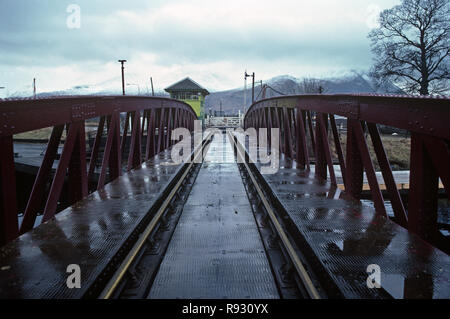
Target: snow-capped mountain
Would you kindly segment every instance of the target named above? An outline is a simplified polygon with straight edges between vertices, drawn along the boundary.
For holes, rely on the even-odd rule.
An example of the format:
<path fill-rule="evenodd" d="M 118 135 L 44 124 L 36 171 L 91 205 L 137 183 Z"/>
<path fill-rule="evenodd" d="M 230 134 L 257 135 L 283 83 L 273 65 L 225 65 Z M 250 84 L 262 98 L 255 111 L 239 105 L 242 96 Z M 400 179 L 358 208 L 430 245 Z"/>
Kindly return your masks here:
<path fill-rule="evenodd" d="M 402 94 L 404 92 L 392 83 L 385 83 L 382 85 L 377 85 L 375 80 L 366 73 L 354 71 L 349 71 L 344 73 L 331 75 L 330 77 L 320 78 L 308 78 L 306 79 L 315 81 L 321 85 L 324 93 L 331 94 L 360 93 L 385 93 Z M 237 114 L 240 109 L 242 112 L 244 101 L 244 91 L 242 87 L 229 90 L 212 92 L 206 97 L 205 104 L 205 112 L 220 110 L 220 104 L 222 104 L 222 109 L 227 114 Z M 278 96 L 282 94 L 300 94 L 305 93 L 303 82 L 305 78 L 299 78 L 289 75 L 281 75 L 262 82 L 269 85 L 272 89 L 267 89 L 266 93 L 266 97 Z M 63 96 L 80 95 L 121 95 L 121 85 L 106 85 L 106 89 L 102 82 L 102 85 L 80 85 L 64 90 L 36 94 L 40 97 Z M 248 83 L 246 95 L 246 107 L 248 108 L 251 104 L 251 84 Z M 30 92 L 23 91 L 10 95 L 10 97 L 27 97 L 31 96 Z M 261 99 L 261 84 L 255 84 L 255 99 Z M 127 87 L 127 94 L 137 94 L 136 87 Z M 168 96 L 167 92 L 154 92 L 158 96 Z M 145 90 L 140 90 L 142 95 L 148 94 Z"/>
<path fill-rule="evenodd" d="M 311 79 L 322 86 L 324 93 L 331 94 L 374 93 L 382 93 L 403 94 L 404 92 L 392 83 L 385 83 L 381 86 L 377 86 L 376 81 L 364 72 L 349 71 L 342 74 L 328 77 Z M 244 102 L 244 89 L 234 89 L 232 90 L 213 92 L 207 96 L 205 102 L 205 110 L 208 114 L 209 111 L 219 110 L 221 100 L 222 102 L 222 110 L 226 112 L 235 114 L 242 109 Z M 263 84 L 267 84 L 275 90 L 269 89 L 266 92 L 266 97 L 278 96 L 282 93 L 288 95 L 305 93 L 303 84 L 304 78 L 298 78 L 288 75 L 280 75 L 263 82 Z M 251 106 L 251 87 L 247 86 L 247 92 L 246 107 Z M 255 99 L 260 99 L 261 85 L 257 84 L 255 87 Z"/>

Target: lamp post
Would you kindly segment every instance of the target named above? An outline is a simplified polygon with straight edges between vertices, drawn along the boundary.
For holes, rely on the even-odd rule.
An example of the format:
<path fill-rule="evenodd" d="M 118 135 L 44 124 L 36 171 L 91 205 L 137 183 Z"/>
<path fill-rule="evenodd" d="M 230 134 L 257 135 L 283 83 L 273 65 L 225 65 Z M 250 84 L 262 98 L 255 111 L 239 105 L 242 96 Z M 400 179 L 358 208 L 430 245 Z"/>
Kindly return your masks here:
<path fill-rule="evenodd" d="M 255 80 L 255 74 L 253 71 L 252 76 L 252 104 L 253 104 L 255 100 L 254 101 L 254 96 Z"/>
<path fill-rule="evenodd" d="M 126 60 L 119 60 L 117 61 L 121 63 L 122 79 L 122 85 L 123 95 L 125 95 L 125 89 L 124 74 L 124 63 L 128 61 Z"/>

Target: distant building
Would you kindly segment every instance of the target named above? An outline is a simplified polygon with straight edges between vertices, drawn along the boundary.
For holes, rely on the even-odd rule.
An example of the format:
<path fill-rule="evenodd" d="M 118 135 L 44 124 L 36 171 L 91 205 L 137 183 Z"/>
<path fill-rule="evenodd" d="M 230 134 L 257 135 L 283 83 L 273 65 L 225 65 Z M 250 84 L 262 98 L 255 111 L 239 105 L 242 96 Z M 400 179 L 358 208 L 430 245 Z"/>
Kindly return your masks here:
<path fill-rule="evenodd" d="M 171 98 L 181 100 L 189 104 L 194 110 L 199 120 L 203 120 L 204 116 L 204 105 L 205 97 L 210 94 L 206 89 L 202 87 L 197 83 L 188 77 L 172 85 L 164 90 L 169 93 Z"/>

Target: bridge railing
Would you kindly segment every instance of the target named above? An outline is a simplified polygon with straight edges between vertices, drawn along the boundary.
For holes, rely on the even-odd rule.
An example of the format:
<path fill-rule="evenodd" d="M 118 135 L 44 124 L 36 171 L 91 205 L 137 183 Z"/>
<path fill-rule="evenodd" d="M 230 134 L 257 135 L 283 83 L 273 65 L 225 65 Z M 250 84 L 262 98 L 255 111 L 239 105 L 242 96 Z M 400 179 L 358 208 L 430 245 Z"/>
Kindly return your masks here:
<path fill-rule="evenodd" d="M 377 213 L 387 216 L 384 198 L 376 177 L 374 162 L 378 162 L 397 223 L 432 243 L 436 243 L 440 236 L 437 221 L 437 209 L 440 178 L 450 200 L 450 154 L 449 150 L 450 132 L 450 99 L 444 98 L 374 95 L 297 95 L 264 99 L 253 104 L 245 115 L 244 128 L 269 128 L 280 127 L 280 151 L 287 157 L 295 160 L 298 168 L 309 170 L 314 159 L 316 177 L 329 181 L 334 185 L 338 184 L 332 163 L 337 161 L 340 167 L 346 194 L 356 199 L 360 199 L 363 191 L 363 171 L 365 171 L 375 208 Z M 408 200 L 403 201 L 399 193 L 387 154 L 377 124 L 389 126 L 408 131 L 411 137 L 409 188 Z M 336 116 L 345 117 L 347 127 L 345 153 L 336 124 Z M 370 135 L 375 155 L 371 156 L 366 135 Z M 330 149 L 334 143 L 334 152 Z M 270 146 L 270 137 L 267 142 Z"/>
<path fill-rule="evenodd" d="M 100 170 L 98 172 L 96 189 L 101 189 L 107 180 L 111 181 L 122 175 L 122 158 L 127 158 L 126 170 L 130 170 L 171 145 L 171 131 L 179 126 L 194 130 L 195 111 L 187 104 L 173 99 L 154 97 L 117 96 L 104 96 L 100 97 L 66 97 L 43 99 L 0 100 L 0 246 L 33 228 L 38 213 L 42 213 L 42 223 L 53 217 L 57 211 L 64 184 L 66 183 L 68 203 L 72 204 L 88 195 L 88 186 L 93 180 L 96 163 L 99 158 L 102 136 L 106 128 L 106 136 Z M 53 127 L 44 156 L 25 208 L 22 224 L 18 225 L 18 207 L 16 183 L 13 135 L 49 127 Z M 90 154 L 86 154 L 85 121 L 96 118 L 98 122 L 95 139 Z M 65 128 L 66 136 L 56 169 L 53 175 L 52 167 L 58 157 L 58 148 Z M 128 154 L 124 154 L 129 132 L 130 138 Z M 144 132 L 146 136 L 146 145 L 141 145 Z M 121 128 L 121 118 L 125 120 Z M 45 190 L 50 185 L 49 191 Z"/>

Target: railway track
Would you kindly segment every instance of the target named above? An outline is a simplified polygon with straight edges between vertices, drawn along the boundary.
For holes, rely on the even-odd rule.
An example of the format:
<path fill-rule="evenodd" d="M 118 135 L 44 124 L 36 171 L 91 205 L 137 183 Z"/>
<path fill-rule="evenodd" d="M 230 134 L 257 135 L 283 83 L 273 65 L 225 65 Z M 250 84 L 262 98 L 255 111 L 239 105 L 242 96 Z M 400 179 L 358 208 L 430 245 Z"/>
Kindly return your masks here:
<path fill-rule="evenodd" d="M 228 137 L 233 144 L 238 164 L 252 207 L 256 222 L 268 256 L 274 270 L 281 297 L 289 298 L 294 296 L 298 297 L 300 292 L 301 298 L 321 299 L 326 296 L 325 292 L 320 285 L 305 257 L 292 237 L 299 234 L 293 234 L 286 223 L 287 217 L 280 207 L 274 207 L 273 201 L 270 197 L 270 190 L 257 176 L 258 172 L 249 159 L 249 155 L 246 150 L 245 146 L 240 144 L 239 139 L 232 133 L 228 132 Z"/>
<path fill-rule="evenodd" d="M 199 147 L 195 149 L 191 155 L 191 162 L 185 163 L 174 184 L 170 185 L 159 200 L 158 204 L 153 207 L 144 220 L 133 232 L 132 238 L 128 239 L 119 251 L 118 256 L 114 257 L 104 271 L 94 282 L 88 290 L 84 297 L 89 298 L 109 299 L 126 298 L 144 298 L 156 274 L 166 249 L 182 211 L 183 204 L 186 200 L 201 166 L 198 160 L 207 149 L 210 142 L 207 137 Z"/>
<path fill-rule="evenodd" d="M 127 241 L 120 251 L 121 255 L 113 259 L 103 273 L 95 281 L 84 297 L 89 298 L 112 299 L 133 299 L 150 298 L 150 292 L 164 260 L 185 206 L 203 163 L 198 159 L 207 153 L 211 143 L 210 138 L 206 138 L 201 145 L 192 154 L 190 163 L 186 163 L 175 183 L 169 186 L 160 200 L 158 205 L 149 212 L 149 216 L 144 224 L 138 226 L 134 233 L 134 242 Z M 267 264 L 270 271 L 263 281 L 269 278 L 275 292 L 270 298 L 278 297 L 282 299 L 304 298 L 319 299 L 327 296 L 293 237 L 294 235 L 286 224 L 286 216 L 279 212 L 279 208 L 274 206 L 269 195 L 270 191 L 261 183 L 252 164 L 245 161 L 237 164 L 240 177 L 243 183 L 248 203 L 251 208 L 253 228 L 257 228 L 259 244 L 263 249 Z M 244 148 L 230 132 L 222 137 L 233 145 L 235 159 L 248 157 Z M 224 252 L 229 248 L 225 242 L 221 243 Z M 233 272 L 241 272 L 246 270 L 234 269 Z M 190 269 L 188 264 L 185 269 Z"/>

